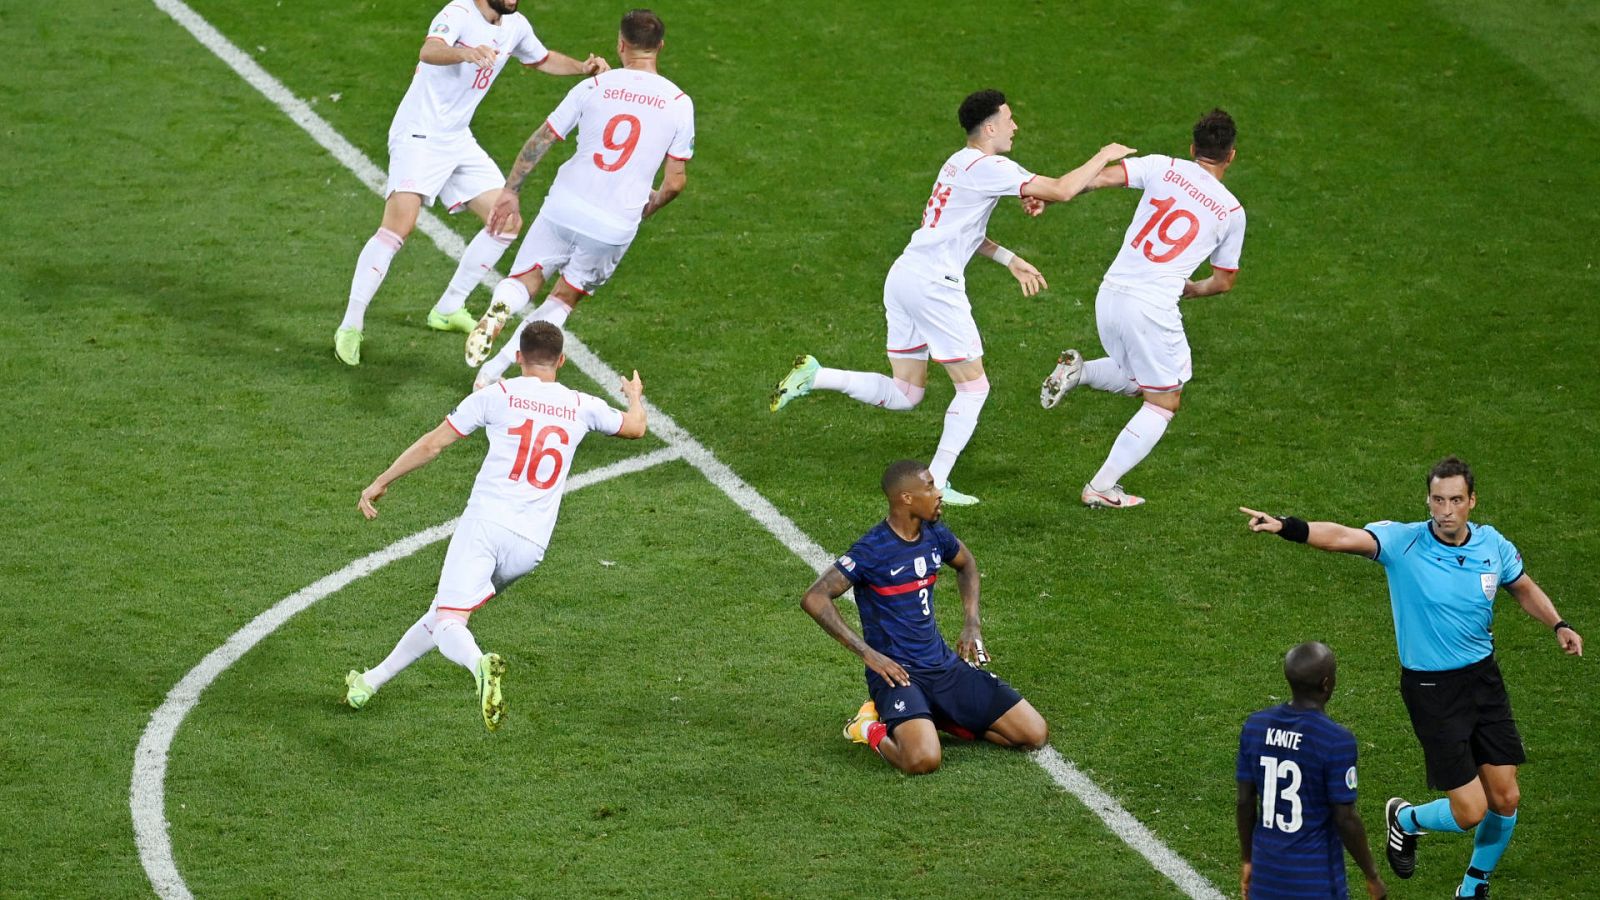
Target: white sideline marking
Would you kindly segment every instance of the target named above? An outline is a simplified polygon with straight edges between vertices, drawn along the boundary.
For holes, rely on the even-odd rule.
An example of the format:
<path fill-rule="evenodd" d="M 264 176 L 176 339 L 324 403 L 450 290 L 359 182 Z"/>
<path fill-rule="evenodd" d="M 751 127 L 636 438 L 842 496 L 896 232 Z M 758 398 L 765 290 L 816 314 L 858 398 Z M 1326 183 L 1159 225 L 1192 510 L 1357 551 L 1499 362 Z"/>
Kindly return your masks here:
<path fill-rule="evenodd" d="M 238 657 L 234 655 L 201 679 L 195 675 L 235 643 L 231 641 L 209 655 L 176 686 L 151 721 L 136 753 L 134 786 L 131 792 L 136 838 L 147 873 L 162 897 L 191 898 L 173 860 L 162 795 L 167 748 L 180 723 L 206 685 Z M 386 182 L 385 173 L 297 97 L 181 0 L 153 0 L 157 5 L 304 130 L 373 191 L 381 195 Z M 682 457 L 807 565 L 818 571 L 831 562 L 832 556 L 664 412 L 651 407 L 651 428 L 669 447 L 639 460 L 666 454 L 656 462 Z M 1224 896 L 1185 861 L 1050 746 L 1030 756 L 1054 781 L 1098 814 L 1110 829 L 1195 900 L 1220 900 Z M 567 358 L 618 401 L 620 376 L 567 329 Z M 460 259 L 466 243 L 429 210 L 424 209 L 417 225 L 449 258 Z M 242 629 L 240 635 L 291 601 L 379 557 L 386 549 L 356 562 L 283 601 Z M 159 758 L 141 781 L 141 765 L 158 742 Z M 237 650 L 240 656 L 269 632 L 271 627 L 250 638 Z M 337 583 L 319 598 L 382 565 L 378 565 Z M 181 697 L 181 713 L 167 713 L 174 697 Z M 164 738 L 151 742 L 151 732 L 159 727 L 166 730 Z M 395 547 L 439 529 L 434 529 L 397 543 Z M 292 611 L 272 623 L 272 629 L 288 618 Z"/>
<path fill-rule="evenodd" d="M 358 560 L 287 597 L 253 619 L 191 669 L 169 693 L 148 724 L 136 750 L 129 798 L 139 855 L 153 887 L 162 898 L 193 898 L 175 865 L 164 810 L 164 784 L 168 754 L 176 732 L 207 686 L 255 645 L 295 615 L 351 583 L 451 535 L 459 519 L 455 519 L 414 534 Z M 674 448 L 664 448 L 569 477 L 567 492 L 678 459 L 681 455 Z"/>

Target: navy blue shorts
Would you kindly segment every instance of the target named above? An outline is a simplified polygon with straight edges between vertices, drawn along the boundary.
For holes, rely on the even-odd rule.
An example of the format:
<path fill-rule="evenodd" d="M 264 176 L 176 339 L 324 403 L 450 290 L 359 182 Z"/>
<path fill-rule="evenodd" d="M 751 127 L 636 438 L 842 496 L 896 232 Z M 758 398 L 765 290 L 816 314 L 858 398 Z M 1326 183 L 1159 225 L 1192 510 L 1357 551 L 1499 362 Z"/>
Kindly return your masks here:
<path fill-rule="evenodd" d="M 904 667 L 912 683 L 909 687 L 893 687 L 869 668 L 866 673 L 867 686 L 881 720 L 891 733 L 902 722 L 915 718 L 947 719 L 981 737 L 1000 718 L 1024 698 L 1014 688 L 991 672 L 975 668 L 958 659 L 947 666 L 936 668 Z"/>

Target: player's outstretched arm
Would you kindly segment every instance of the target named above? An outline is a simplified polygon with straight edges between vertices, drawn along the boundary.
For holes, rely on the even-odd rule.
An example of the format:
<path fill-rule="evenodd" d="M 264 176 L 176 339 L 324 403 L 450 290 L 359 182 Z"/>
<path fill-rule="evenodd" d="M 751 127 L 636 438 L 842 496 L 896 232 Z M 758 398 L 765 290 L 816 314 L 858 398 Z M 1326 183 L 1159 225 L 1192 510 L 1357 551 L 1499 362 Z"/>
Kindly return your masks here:
<path fill-rule="evenodd" d="M 546 58 L 535 66 L 541 72 L 555 76 L 590 76 L 609 71 L 610 67 L 606 60 L 591 54 L 582 62 L 559 52 L 551 51 Z"/>
<path fill-rule="evenodd" d="M 1079 194 L 1110 164 L 1138 151 L 1117 143 L 1113 143 L 1105 146 L 1085 163 L 1055 179 L 1036 177 L 1022 186 L 1022 197 L 1035 197 L 1048 202 L 1066 202 Z"/>
<path fill-rule="evenodd" d="M 1378 900 L 1387 897 L 1387 890 L 1372 856 L 1364 827 L 1353 804 L 1334 804 L 1332 808 L 1333 819 L 1344 847 L 1363 873 L 1370 897 Z"/>
<path fill-rule="evenodd" d="M 986 236 L 977 250 L 979 254 L 1005 265 L 1018 281 L 1025 296 L 1032 297 L 1049 286 L 1040 271 L 1030 263 Z"/>
<path fill-rule="evenodd" d="M 957 570 L 957 582 L 962 601 L 964 617 L 963 628 L 956 647 L 957 653 L 966 661 L 977 666 L 987 665 L 990 661 L 981 636 L 980 593 L 981 580 L 977 563 L 967 547 L 958 540 L 959 552 L 947 562 Z"/>
<path fill-rule="evenodd" d="M 1248 900 L 1253 858 L 1253 832 L 1255 825 L 1256 810 L 1258 806 L 1256 789 L 1252 781 L 1238 781 L 1236 795 L 1236 826 L 1240 847 L 1241 868 L 1240 873 L 1241 895 L 1242 900 Z"/>
<path fill-rule="evenodd" d="M 643 387 L 638 371 L 634 369 L 631 380 L 626 379 L 621 382 L 620 389 L 629 402 L 629 407 L 624 413 L 622 426 L 614 436 L 629 439 L 642 438 L 647 432 L 648 422 L 647 411 L 642 399 Z"/>
<path fill-rule="evenodd" d="M 407 474 L 426 465 L 439 455 L 443 449 L 461 437 L 447 421 L 419 438 L 364 490 L 358 503 L 358 508 L 368 520 L 375 519 L 378 514 L 375 504 L 385 493 L 392 483 Z"/>
<path fill-rule="evenodd" d="M 474 47 L 457 47 L 448 45 L 441 39 L 431 38 L 424 41 L 419 54 L 419 61 L 425 64 L 440 66 L 471 63 L 482 69 L 492 69 L 497 61 L 497 52 L 493 46 L 485 45 Z"/>
<path fill-rule="evenodd" d="M 684 190 L 687 181 L 686 160 L 668 158 L 663 167 L 663 178 L 660 186 L 653 191 L 642 213 L 642 218 L 648 218 L 673 200 Z"/>
<path fill-rule="evenodd" d="M 1238 271 L 1214 268 L 1210 276 L 1202 280 L 1186 280 L 1181 293 L 1181 299 L 1218 295 L 1229 292 L 1234 286 Z"/>
<path fill-rule="evenodd" d="M 822 629 L 847 649 L 861 658 L 868 667 L 893 686 L 906 686 L 910 684 L 909 676 L 899 664 L 868 646 L 848 625 L 838 613 L 834 600 L 850 589 L 851 583 L 835 568 L 830 566 L 816 580 L 806 592 L 801 601 L 802 608 L 815 620 Z"/>
<path fill-rule="evenodd" d="M 1377 542 L 1370 532 L 1330 522 L 1307 522 L 1292 516 L 1279 517 L 1241 506 L 1238 510 L 1248 517 L 1250 531 L 1277 534 L 1288 540 L 1309 545 L 1326 551 L 1348 553 L 1374 558 L 1379 550 Z"/>
<path fill-rule="evenodd" d="M 1546 593 L 1525 572 L 1520 578 L 1505 587 L 1530 616 L 1552 628 L 1561 650 L 1570 655 L 1582 656 L 1583 642 L 1580 634 L 1564 622 Z"/>

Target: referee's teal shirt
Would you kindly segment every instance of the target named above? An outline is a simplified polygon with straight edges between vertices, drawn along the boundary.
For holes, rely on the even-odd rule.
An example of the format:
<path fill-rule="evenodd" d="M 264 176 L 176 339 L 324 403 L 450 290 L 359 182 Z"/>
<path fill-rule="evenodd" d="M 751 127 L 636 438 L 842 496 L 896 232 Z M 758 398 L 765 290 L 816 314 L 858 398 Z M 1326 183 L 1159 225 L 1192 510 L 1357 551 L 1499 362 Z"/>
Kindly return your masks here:
<path fill-rule="evenodd" d="M 1467 543 L 1455 548 L 1436 538 L 1428 521 L 1409 523 L 1382 521 L 1364 526 L 1379 544 L 1375 560 L 1386 569 L 1400 662 L 1404 668 L 1421 671 L 1440 671 L 1462 668 L 1487 658 L 1493 652 L 1492 624 L 1494 599 L 1500 587 L 1516 581 L 1525 573 L 1521 557 L 1515 546 L 1490 525 L 1470 525 Z"/>

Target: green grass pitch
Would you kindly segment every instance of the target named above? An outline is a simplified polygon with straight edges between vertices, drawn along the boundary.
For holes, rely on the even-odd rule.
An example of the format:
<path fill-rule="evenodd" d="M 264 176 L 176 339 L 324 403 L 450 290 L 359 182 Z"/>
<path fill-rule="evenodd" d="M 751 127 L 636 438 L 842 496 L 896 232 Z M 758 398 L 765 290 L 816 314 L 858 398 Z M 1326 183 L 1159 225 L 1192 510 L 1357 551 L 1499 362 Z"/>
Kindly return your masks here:
<path fill-rule="evenodd" d="M 1600 642 L 1593 578 L 1600 437 L 1596 150 L 1600 150 L 1600 11 L 1564 0 L 1202 5 L 680 3 L 658 6 L 670 29 L 662 70 L 696 98 L 699 140 L 686 194 L 645 228 L 611 285 L 574 315 L 571 329 L 617 369 L 640 369 L 650 398 L 824 547 L 839 552 L 882 514 L 875 481 L 887 460 L 931 454 L 951 388 L 938 373 L 918 410 L 893 416 L 829 394 L 769 416 L 765 392 L 798 352 L 849 368 L 883 369 L 880 281 L 915 224 L 937 164 L 961 143 L 953 109 L 974 88 L 1006 89 L 1021 125 L 1014 158 L 1055 175 L 1110 141 L 1181 155 L 1194 117 L 1219 104 L 1240 121 L 1239 159 L 1228 180 L 1251 214 L 1237 290 L 1184 307 L 1197 373 L 1173 428 L 1126 484 L 1151 502 L 1125 515 L 1082 510 L 1076 498 L 1134 403 L 1085 391 L 1044 412 L 1036 387 L 1063 345 L 1096 350 L 1092 293 L 1136 202 L 1133 193 L 1097 192 L 1031 221 L 1003 203 L 990 233 L 1044 270 L 1052 289 L 1026 300 L 998 267 L 976 262 L 969 279 L 994 391 L 954 482 L 985 502 L 948 518 L 984 567 L 985 637 L 999 669 L 1051 720 L 1054 744 L 1225 894 L 1237 894 L 1231 765 L 1242 717 L 1282 696 L 1280 654 L 1300 639 L 1328 640 L 1343 663 L 1331 713 L 1361 740 L 1363 813 L 1375 849 L 1384 798 L 1427 795 L 1418 751 L 1396 691 L 1397 663 L 1381 570 L 1245 533 L 1240 503 L 1353 523 L 1423 515 L 1422 470 L 1445 452 L 1463 454 L 1479 469 L 1479 515 L 1510 535 L 1569 620 Z M 417 233 L 369 311 L 363 366 L 348 371 L 330 353 L 356 253 L 378 223 L 380 200 L 148 0 L 85 7 L 15 3 L 5 8 L 0 355 L 6 426 L 0 441 L 0 813 L 0 896 L 149 896 L 128 812 L 133 750 L 153 711 L 188 669 L 271 604 L 364 555 L 458 514 L 482 451 L 476 440 L 395 486 L 375 524 L 355 513 L 359 489 L 471 387 L 457 338 L 427 331 L 422 319 L 454 265 Z M 444 549 L 438 544 L 331 595 L 265 639 L 204 692 L 173 744 L 166 797 L 176 864 L 196 896 L 1179 896 L 1178 890 L 1022 754 L 953 745 L 939 774 L 906 780 L 837 733 L 862 696 L 859 669 L 797 607 L 812 573 L 691 467 L 675 462 L 572 494 L 544 567 L 473 619 L 482 645 L 509 658 L 510 723 L 484 734 L 464 675 L 436 655 L 415 665 L 358 715 L 339 705 L 345 669 L 375 664 L 427 604 Z M 1502 595 L 1495 635 L 1529 753 L 1518 832 L 1496 877 L 1497 897 L 1566 898 L 1600 895 L 1594 659 L 1561 658 L 1549 634 Z M 434 3 L 198 2 L 193 7 L 377 162 Z M 563 79 L 508 71 L 478 113 L 475 133 L 503 165 L 566 89 Z M 619 6 L 544 1 L 524 7 L 550 47 L 611 55 Z M 1390 882 L 1395 898 L 1447 895 L 1471 852 L 1465 838 L 1425 839 L 1416 879 Z M 658 446 L 594 439 L 578 457 L 585 471 Z M 566 147 L 536 173 L 530 196 L 542 195 Z M 960 604 L 944 591 L 941 619 L 954 629 Z"/>

